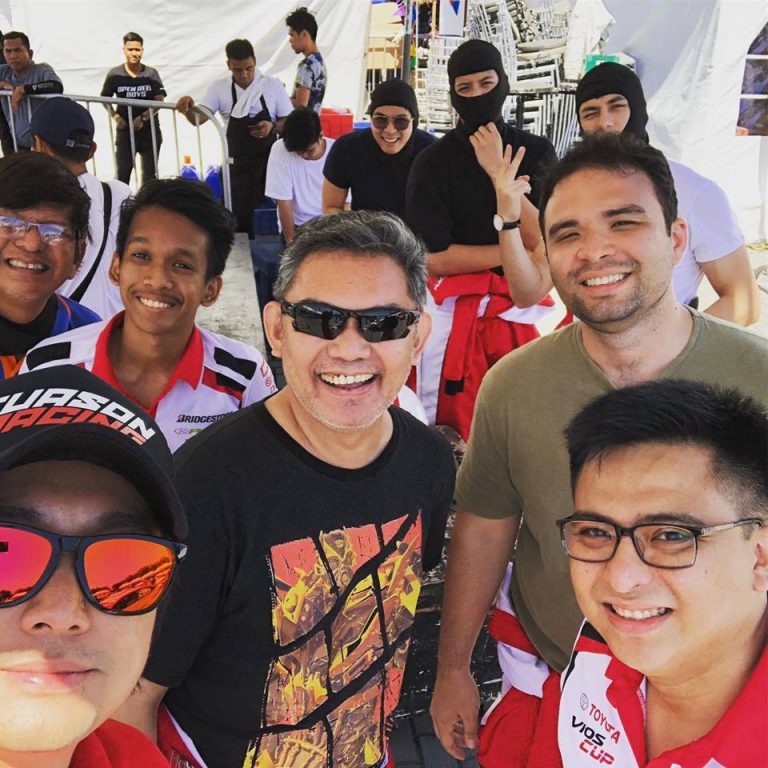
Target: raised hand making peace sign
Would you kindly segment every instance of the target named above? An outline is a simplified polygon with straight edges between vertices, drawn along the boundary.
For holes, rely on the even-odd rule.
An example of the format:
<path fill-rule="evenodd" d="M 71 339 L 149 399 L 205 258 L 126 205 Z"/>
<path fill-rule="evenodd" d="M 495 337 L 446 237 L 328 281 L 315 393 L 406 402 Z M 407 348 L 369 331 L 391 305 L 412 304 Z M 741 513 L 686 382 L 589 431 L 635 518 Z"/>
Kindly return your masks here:
<path fill-rule="evenodd" d="M 522 210 L 523 198 L 531 192 L 530 179 L 529 175 L 516 176 L 525 154 L 525 147 L 520 147 L 512 158 L 512 148 L 509 144 L 504 150 L 501 164 L 492 178 L 497 198 L 497 212 L 504 221 L 515 221 L 520 219 Z"/>

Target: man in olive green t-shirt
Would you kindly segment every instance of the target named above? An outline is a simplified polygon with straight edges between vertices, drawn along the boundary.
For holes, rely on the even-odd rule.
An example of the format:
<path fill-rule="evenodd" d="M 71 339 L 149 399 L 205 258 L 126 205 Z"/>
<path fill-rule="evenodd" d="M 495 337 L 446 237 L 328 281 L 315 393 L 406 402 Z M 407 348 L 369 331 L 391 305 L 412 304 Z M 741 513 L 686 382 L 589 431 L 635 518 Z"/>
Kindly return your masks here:
<path fill-rule="evenodd" d="M 444 747 L 458 759 L 477 744 L 479 697 L 468 666 L 473 646 L 517 542 L 508 598 L 525 635 L 544 664 L 529 653 L 521 655 L 531 663 L 511 670 L 517 688 L 539 697 L 550 671 L 560 672 L 567 662 L 581 622 L 555 520 L 572 513 L 567 452 L 562 434 L 570 419 L 589 401 L 609 390 L 663 377 L 700 380 L 734 387 L 768 404 L 768 343 L 752 334 L 678 304 L 671 289 L 672 270 L 685 251 L 688 224 L 677 216 L 677 200 L 669 167 L 661 152 L 629 135 L 587 137 L 550 171 L 541 194 L 540 220 L 553 282 L 568 309 L 582 321 L 509 354 L 488 373 L 480 390 L 467 452 L 459 473 L 456 497 L 459 508 L 449 549 L 437 679 L 431 710 L 435 729 Z M 516 765 L 509 752 L 510 744 L 526 755 L 534 735 L 518 724 L 526 718 L 516 715 L 491 731 L 505 734 L 504 760 Z M 480 762 L 486 768 L 499 764 L 499 748 L 485 735 L 480 744 Z"/>

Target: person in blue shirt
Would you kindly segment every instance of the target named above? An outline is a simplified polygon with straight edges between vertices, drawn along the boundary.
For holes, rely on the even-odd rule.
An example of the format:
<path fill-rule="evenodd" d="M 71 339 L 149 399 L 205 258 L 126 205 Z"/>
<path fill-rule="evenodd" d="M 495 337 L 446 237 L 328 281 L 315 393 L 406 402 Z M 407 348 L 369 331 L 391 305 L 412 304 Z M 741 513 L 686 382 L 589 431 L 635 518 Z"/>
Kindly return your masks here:
<path fill-rule="evenodd" d="M 99 315 L 74 301 L 57 295 L 56 290 L 77 272 L 89 237 L 88 222 L 90 199 L 77 180 L 58 160 L 40 153 L 19 153 L 0 159 L 0 380 L 13 376 L 18 372 L 27 351 L 44 339 L 99 320 Z"/>

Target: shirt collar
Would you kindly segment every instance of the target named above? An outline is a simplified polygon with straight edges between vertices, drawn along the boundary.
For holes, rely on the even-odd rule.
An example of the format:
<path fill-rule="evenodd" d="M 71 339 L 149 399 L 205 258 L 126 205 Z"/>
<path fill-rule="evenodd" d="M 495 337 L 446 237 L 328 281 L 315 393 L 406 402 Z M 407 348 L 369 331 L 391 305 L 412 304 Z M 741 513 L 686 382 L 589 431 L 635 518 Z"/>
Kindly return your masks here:
<path fill-rule="evenodd" d="M 152 404 L 149 410 L 150 414 L 154 415 L 159 403 L 174 386 L 180 380 L 189 384 L 192 389 L 197 389 L 202 379 L 204 358 L 202 335 L 199 328 L 195 325 L 182 357 L 173 372 L 164 390 Z M 96 342 L 92 372 L 96 375 L 142 407 L 146 407 L 124 389 L 117 377 L 108 354 L 109 342 L 113 331 L 123 325 L 124 311 L 114 316 L 103 329 Z"/>

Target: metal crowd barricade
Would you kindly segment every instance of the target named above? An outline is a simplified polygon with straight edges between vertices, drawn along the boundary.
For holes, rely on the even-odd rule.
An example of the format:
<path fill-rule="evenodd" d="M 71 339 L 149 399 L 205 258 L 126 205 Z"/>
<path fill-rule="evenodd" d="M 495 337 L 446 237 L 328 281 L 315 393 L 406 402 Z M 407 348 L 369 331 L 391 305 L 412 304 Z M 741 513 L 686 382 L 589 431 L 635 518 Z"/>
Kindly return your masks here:
<path fill-rule="evenodd" d="M 117 98 L 64 93 L 66 94 L 27 95 L 17 108 L 27 110 L 28 119 L 31 119 L 32 109 L 31 99 L 37 100 L 65 96 L 84 105 L 93 116 L 92 104 L 104 105 L 103 113 L 107 121 L 115 173 L 116 173 L 115 131 L 109 107 L 126 106 L 128 111 L 127 127 L 129 132 L 132 156 L 136 156 L 136 141 L 134 124 L 134 110 L 149 110 L 149 119 L 155 168 L 158 168 L 159 148 L 155 116 L 170 111 L 172 123 L 177 174 L 182 166 L 179 142 L 178 121 L 180 117 L 187 122 L 175 109 L 175 103 L 134 99 Z M 223 202 L 228 209 L 232 209 L 230 174 L 230 158 L 225 129 L 213 113 L 205 107 L 199 105 L 194 107 L 195 125 L 190 127 L 196 134 L 197 151 L 201 177 L 204 172 L 204 157 L 201 127 L 210 124 L 215 132 L 220 152 L 220 165 Z M 9 119 L 8 124 L 14 149 L 18 149 L 18 139 L 16 135 L 15 120 Z M 7 101 L 7 112 L 13 117 L 10 101 L 13 91 L 0 91 L 0 97 Z M 202 125 L 199 120 L 201 114 L 209 119 Z M 95 157 L 92 162 L 94 172 L 97 176 Z M 99 122 L 94 118 L 98 132 Z"/>

